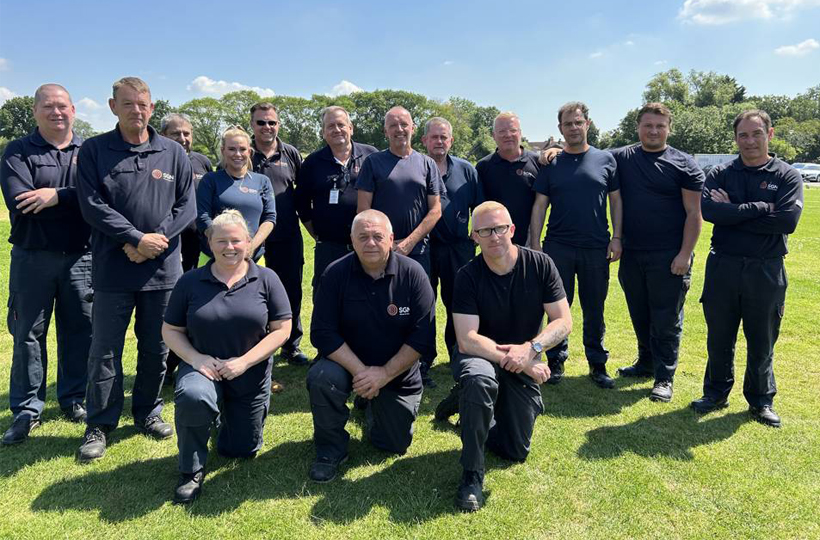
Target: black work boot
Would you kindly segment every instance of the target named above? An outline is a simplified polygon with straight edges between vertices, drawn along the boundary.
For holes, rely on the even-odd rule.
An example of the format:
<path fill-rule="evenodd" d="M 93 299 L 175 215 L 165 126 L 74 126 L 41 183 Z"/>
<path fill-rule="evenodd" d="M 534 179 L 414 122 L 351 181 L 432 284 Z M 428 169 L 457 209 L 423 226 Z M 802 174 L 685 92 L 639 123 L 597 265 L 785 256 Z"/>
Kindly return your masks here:
<path fill-rule="evenodd" d="M 474 471 L 464 470 L 460 484 L 458 488 L 455 503 L 456 507 L 465 512 L 474 512 L 479 510 L 484 504 L 483 488 L 484 471 Z"/>
<path fill-rule="evenodd" d="M 181 473 L 174 494 L 172 502 L 175 504 L 188 504 L 194 501 L 201 494 L 204 477 L 204 469 L 201 469 L 194 473 Z"/>
<path fill-rule="evenodd" d="M 98 426 L 88 426 L 85 432 L 83 442 L 78 450 L 77 458 L 80 463 L 88 463 L 101 458 L 105 455 L 107 438 L 107 434 L 105 430 Z"/>
<path fill-rule="evenodd" d="M 435 420 L 440 421 L 446 421 L 452 416 L 459 413 L 460 388 L 460 384 L 456 383 L 451 389 L 450 392 L 436 407 L 434 415 Z"/>
<path fill-rule="evenodd" d="M 7 446 L 18 444 L 24 442 L 29 436 L 30 432 L 34 430 L 40 426 L 40 420 L 27 415 L 19 415 L 14 420 L 12 424 L 3 435 L 2 440 L 2 445 Z"/>

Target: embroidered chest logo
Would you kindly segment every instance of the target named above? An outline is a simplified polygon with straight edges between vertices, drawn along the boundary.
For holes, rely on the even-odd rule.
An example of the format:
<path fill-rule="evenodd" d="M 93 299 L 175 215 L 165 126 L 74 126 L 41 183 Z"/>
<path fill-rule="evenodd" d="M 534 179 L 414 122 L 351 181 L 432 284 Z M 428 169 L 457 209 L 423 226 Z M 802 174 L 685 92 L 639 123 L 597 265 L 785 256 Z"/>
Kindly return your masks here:
<path fill-rule="evenodd" d="M 388 315 L 392 317 L 397 315 L 400 316 L 406 316 L 410 315 L 410 307 L 399 307 L 392 303 L 388 305 L 387 310 Z"/>
<path fill-rule="evenodd" d="M 523 169 L 517 169 L 516 172 L 517 175 L 522 176 L 529 178 L 534 178 L 534 175 L 528 171 L 527 171 Z"/>
<path fill-rule="evenodd" d="M 163 172 L 158 169 L 154 169 L 151 174 L 152 177 L 157 180 L 163 180 L 169 182 L 173 182 L 175 178 L 172 174 Z"/>
<path fill-rule="evenodd" d="M 771 184 L 766 182 L 767 181 L 762 181 L 760 185 L 760 189 L 764 190 L 773 191 L 777 191 L 779 187 L 775 184 Z"/>

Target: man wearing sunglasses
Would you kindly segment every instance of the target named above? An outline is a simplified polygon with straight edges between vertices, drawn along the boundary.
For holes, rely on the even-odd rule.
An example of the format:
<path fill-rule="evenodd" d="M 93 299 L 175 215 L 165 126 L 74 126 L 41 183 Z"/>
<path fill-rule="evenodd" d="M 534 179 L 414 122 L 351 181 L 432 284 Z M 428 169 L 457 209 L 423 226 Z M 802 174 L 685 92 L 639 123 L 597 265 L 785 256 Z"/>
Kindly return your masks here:
<path fill-rule="evenodd" d="M 496 201 L 486 201 L 475 209 L 472 220 L 472 236 L 482 252 L 461 269 L 456 276 L 453 307 L 457 346 L 452 365 L 455 376 L 461 387 L 460 410 L 463 473 L 456 497 L 456 506 L 465 511 L 477 511 L 484 503 L 482 491 L 485 466 L 484 448 L 507 460 L 521 462 L 526 459 L 536 418 L 543 410 L 539 385 L 547 380 L 551 372 L 541 353 L 559 345 L 572 331 L 572 318 L 559 273 L 551 259 L 544 253 L 513 244 L 515 226 L 507 209 Z M 549 322 L 542 328 L 545 312 Z"/>
<path fill-rule="evenodd" d="M 298 215 L 306 229 L 316 241 L 314 256 L 314 274 L 312 285 L 315 293 L 320 278 L 328 265 L 352 251 L 350 232 L 357 207 L 357 194 L 355 184 L 364 159 L 378 150 L 373 146 L 357 143 L 352 140 L 354 129 L 346 109 L 338 106 L 329 106 L 321 113 L 321 135 L 328 145 L 308 156 L 300 169 L 295 193 Z"/>
<path fill-rule="evenodd" d="M 295 183 L 302 164 L 301 154 L 294 146 L 284 143 L 278 136 L 281 125 L 276 107 L 271 102 L 258 102 L 250 108 L 254 150 L 253 157 L 253 171 L 268 176 L 274 190 L 277 221 L 273 231 L 265 241 L 265 265 L 274 270 L 282 282 L 290 301 L 293 313 L 293 322 L 290 336 L 281 349 L 280 355 L 292 365 L 306 365 L 309 359 L 299 348 L 303 332 L 300 316 L 302 297 L 302 280 L 304 260 L 303 244 L 295 200 Z"/>

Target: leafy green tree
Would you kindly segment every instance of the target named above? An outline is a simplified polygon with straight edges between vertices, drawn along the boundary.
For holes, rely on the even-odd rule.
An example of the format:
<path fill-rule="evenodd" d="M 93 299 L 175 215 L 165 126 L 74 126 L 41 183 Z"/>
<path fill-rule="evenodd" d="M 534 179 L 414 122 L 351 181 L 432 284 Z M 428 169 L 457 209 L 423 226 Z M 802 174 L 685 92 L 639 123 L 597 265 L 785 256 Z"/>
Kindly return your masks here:
<path fill-rule="evenodd" d="M 164 117 L 173 112 L 176 112 L 168 100 L 162 99 L 154 101 L 154 111 L 149 121 L 149 125 L 153 126 L 159 132 L 161 128 L 161 122 Z"/>
<path fill-rule="evenodd" d="M 81 137 L 86 140 L 96 135 L 97 133 L 91 125 L 90 123 L 79 118 L 75 118 L 73 125 L 73 132 L 77 135 Z"/>
<path fill-rule="evenodd" d="M 689 103 L 691 99 L 690 92 L 690 86 L 682 72 L 674 67 L 673 69 L 657 74 L 649 81 L 643 94 L 644 103 L 655 102 L 668 102 Z"/>
<path fill-rule="evenodd" d="M 13 140 L 27 135 L 33 130 L 36 125 L 33 113 L 34 100 L 33 96 L 17 96 L 6 101 L 0 108 L 0 136 Z"/>
<path fill-rule="evenodd" d="M 192 149 L 207 156 L 215 163 L 219 160 L 221 139 L 224 123 L 224 115 L 220 101 L 214 98 L 208 97 L 190 100 L 179 107 L 178 111 L 188 115 L 191 119 L 193 125 L 194 137 Z"/>
<path fill-rule="evenodd" d="M 769 151 L 774 153 L 781 159 L 789 162 L 793 162 L 797 155 L 797 151 L 793 146 L 783 139 L 776 137 L 775 136 L 769 144 Z"/>
<path fill-rule="evenodd" d="M 242 127 L 252 133 L 250 122 L 250 108 L 255 104 L 262 101 L 267 101 L 254 91 L 250 90 L 243 90 L 225 94 L 220 100 L 223 117 L 226 125 L 237 125 Z"/>

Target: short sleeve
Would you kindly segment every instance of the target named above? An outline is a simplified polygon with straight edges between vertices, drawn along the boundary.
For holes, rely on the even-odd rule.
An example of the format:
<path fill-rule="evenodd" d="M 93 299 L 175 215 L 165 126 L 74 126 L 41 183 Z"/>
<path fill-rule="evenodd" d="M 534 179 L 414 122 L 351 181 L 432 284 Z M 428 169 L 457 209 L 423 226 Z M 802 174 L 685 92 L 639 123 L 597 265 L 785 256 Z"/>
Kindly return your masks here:
<path fill-rule="evenodd" d="M 268 322 L 274 321 L 287 320 L 292 318 L 292 310 L 285 290 L 278 276 L 272 270 L 260 268 L 259 269 L 263 273 L 266 285 L 266 301 L 268 313 Z"/>
<path fill-rule="evenodd" d="M 164 320 L 167 324 L 178 327 L 187 327 L 187 315 L 189 299 L 190 282 L 195 279 L 194 275 L 198 272 L 191 272 L 179 279 L 176 284 L 172 292 L 164 314 Z"/>
<path fill-rule="evenodd" d="M 548 197 L 550 196 L 550 170 L 552 166 L 551 164 L 541 168 L 539 172 L 533 185 L 533 190 L 537 193 L 543 194 Z"/>
<path fill-rule="evenodd" d="M 355 186 L 357 190 L 369 192 L 375 192 L 375 181 L 373 165 L 373 156 L 376 154 L 372 154 L 365 159 L 357 178 Z"/>
<path fill-rule="evenodd" d="M 458 271 L 455 280 L 453 295 L 453 305 L 452 309 L 453 313 L 472 315 L 479 315 L 476 281 L 474 273 L 474 264 L 470 263 Z"/>
<path fill-rule="evenodd" d="M 540 277 L 544 285 L 542 289 L 542 303 L 547 304 L 553 303 L 567 297 L 566 295 L 560 275 L 555 264 L 549 256 L 544 255 L 543 258 L 546 264 L 538 264 L 542 274 Z"/>
<path fill-rule="evenodd" d="M 603 152 L 608 162 L 605 169 L 607 174 L 607 181 L 608 191 L 611 192 L 616 191 L 620 189 L 620 180 L 618 172 L 617 162 L 614 156 L 607 152 Z"/>

